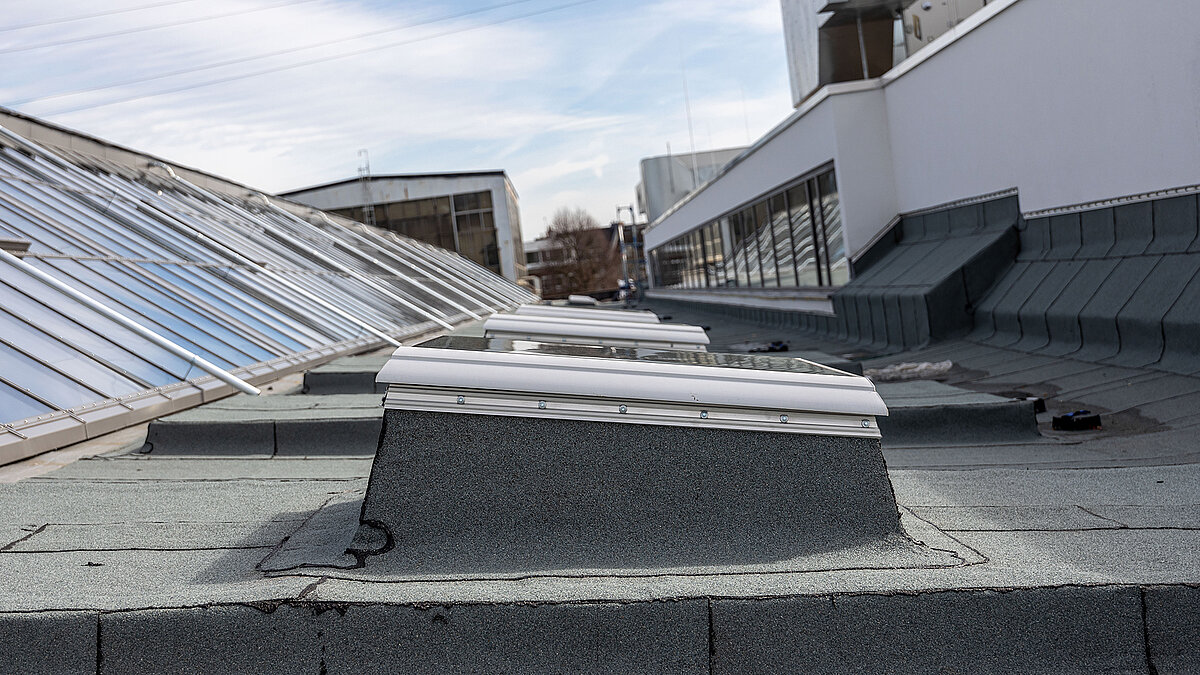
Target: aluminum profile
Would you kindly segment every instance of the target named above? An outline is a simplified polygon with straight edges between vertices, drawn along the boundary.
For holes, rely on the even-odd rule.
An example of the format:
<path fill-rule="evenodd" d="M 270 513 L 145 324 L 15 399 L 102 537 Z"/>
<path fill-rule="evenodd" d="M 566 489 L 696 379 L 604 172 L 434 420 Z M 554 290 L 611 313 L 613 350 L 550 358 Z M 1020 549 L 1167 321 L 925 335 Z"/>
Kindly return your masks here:
<path fill-rule="evenodd" d="M 888 412 L 870 380 L 793 358 L 648 350 L 653 358 L 669 357 L 675 361 L 648 360 L 635 349 L 603 358 L 528 350 L 538 344 L 515 340 L 455 338 L 435 341 L 424 346 L 398 348 L 376 378 L 387 387 L 385 409 L 658 425 L 718 428 L 870 438 L 880 438 L 876 417 Z"/>
<path fill-rule="evenodd" d="M 571 318 L 601 321 L 621 321 L 635 323 L 645 323 L 656 324 L 660 323 L 659 317 L 652 312 L 645 310 L 601 310 L 575 307 L 533 304 L 522 304 L 513 310 L 513 314 L 522 315 Z"/>
<path fill-rule="evenodd" d="M 482 326 L 486 337 L 562 343 L 664 348 L 704 351 L 710 342 L 702 327 L 683 324 L 658 324 L 617 321 L 597 321 L 567 317 L 534 316 L 521 314 L 505 314 L 490 316 Z"/>

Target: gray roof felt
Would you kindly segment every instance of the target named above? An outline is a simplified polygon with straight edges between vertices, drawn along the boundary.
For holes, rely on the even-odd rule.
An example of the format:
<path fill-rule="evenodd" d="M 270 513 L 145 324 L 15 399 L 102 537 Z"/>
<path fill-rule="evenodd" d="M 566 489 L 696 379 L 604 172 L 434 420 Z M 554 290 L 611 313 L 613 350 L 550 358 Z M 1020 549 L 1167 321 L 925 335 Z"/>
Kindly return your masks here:
<path fill-rule="evenodd" d="M 346 456 L 173 456 L 139 453 L 140 443 L 20 482 L 0 484 L 0 640 L 12 664 L 41 664 L 69 671 L 103 656 L 104 669 L 160 670 L 183 663 L 214 667 L 345 669 L 375 664 L 551 671 L 566 664 L 661 671 L 829 671 L 891 667 L 1073 670 L 1195 667 L 1200 593 L 1200 449 L 1194 440 L 1200 390 L 1191 376 L 1032 354 L 976 342 L 956 341 L 864 359 L 865 367 L 946 358 L 956 363 L 942 384 L 907 384 L 891 392 L 892 405 L 953 400 L 1007 404 L 1017 392 L 1045 396 L 1051 414 L 1087 406 L 1104 413 L 1104 430 L 1072 434 L 1050 431 L 1046 413 L 1033 420 L 1038 435 L 1001 442 L 988 438 L 883 448 L 903 527 L 926 553 L 900 555 L 852 549 L 766 565 L 725 564 L 678 573 L 653 570 L 530 571 L 520 575 L 377 576 L 342 553 L 358 515 L 371 460 Z M 683 305 L 649 306 L 680 321 L 709 325 L 715 350 L 786 340 L 792 350 L 862 358 L 860 348 L 802 331 L 746 321 Z M 261 407 L 309 410 L 296 396 Z M 237 400 L 202 413 L 234 413 Z"/>

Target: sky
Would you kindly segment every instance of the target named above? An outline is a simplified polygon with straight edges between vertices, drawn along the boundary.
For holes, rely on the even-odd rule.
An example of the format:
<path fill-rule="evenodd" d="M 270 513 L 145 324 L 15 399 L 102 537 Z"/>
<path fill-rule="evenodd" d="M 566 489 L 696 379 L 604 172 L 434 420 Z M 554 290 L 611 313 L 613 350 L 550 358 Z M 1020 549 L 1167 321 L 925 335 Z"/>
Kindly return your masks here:
<path fill-rule="evenodd" d="M 393 0 L 4 0 L 0 33 L 0 105 L 273 193 L 356 177 L 365 148 L 374 174 L 506 169 L 519 195 L 524 240 L 540 236 L 557 208 L 583 208 L 603 223 L 615 219 L 617 206 L 634 204 L 640 158 L 665 154 L 748 145 L 791 113 L 779 0 Z"/>

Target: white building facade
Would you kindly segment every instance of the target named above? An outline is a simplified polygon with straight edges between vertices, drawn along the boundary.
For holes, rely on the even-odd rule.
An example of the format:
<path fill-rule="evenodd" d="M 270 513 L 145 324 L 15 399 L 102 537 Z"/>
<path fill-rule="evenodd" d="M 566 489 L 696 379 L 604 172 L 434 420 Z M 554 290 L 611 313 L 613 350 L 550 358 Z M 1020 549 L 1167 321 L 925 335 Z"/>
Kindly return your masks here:
<path fill-rule="evenodd" d="M 827 292 L 850 281 L 854 262 L 904 214 L 1002 194 L 1015 194 L 1025 215 L 1200 184 L 1200 44 L 1193 31 L 1200 23 L 1200 4 L 1187 0 L 1135 3 L 1118 0 L 1095 0 L 1084 7 L 1072 0 L 992 0 L 879 77 L 825 85 L 804 99 L 795 112 L 688 197 L 652 223 L 645 236 L 657 294 L 719 295 L 736 304 L 738 295 L 792 297 L 787 288 Z M 812 3 L 784 1 L 786 24 L 788 7 L 809 11 Z"/>

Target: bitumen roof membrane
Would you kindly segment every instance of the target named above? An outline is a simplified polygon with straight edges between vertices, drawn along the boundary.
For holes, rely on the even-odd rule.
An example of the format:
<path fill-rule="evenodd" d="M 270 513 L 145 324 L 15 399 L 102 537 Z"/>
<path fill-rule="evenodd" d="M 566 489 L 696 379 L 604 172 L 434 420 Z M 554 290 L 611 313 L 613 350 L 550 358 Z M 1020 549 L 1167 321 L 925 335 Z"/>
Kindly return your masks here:
<path fill-rule="evenodd" d="M 1200 388 L 1190 376 L 1042 356 L 961 340 L 892 355 L 855 353 L 845 344 L 677 305 L 656 308 L 675 321 L 708 326 L 714 352 L 786 341 L 791 351 L 819 352 L 874 368 L 904 362 L 951 360 L 955 366 L 938 381 L 878 385 L 892 410 L 963 408 L 967 412 L 1008 407 L 1012 416 L 988 422 L 1013 437 L 1000 439 L 962 425 L 984 423 L 980 414 L 926 423 L 940 441 L 898 444 L 885 442 L 884 453 L 904 528 L 913 542 L 887 550 L 842 550 L 796 560 L 684 570 L 534 570 L 518 575 L 376 576 L 343 551 L 356 523 L 372 462 L 367 456 L 269 452 L 260 434 L 256 453 L 236 454 L 219 437 L 175 455 L 129 431 L 64 451 L 0 470 L 0 647 L 9 665 L 24 672 L 113 672 L 159 670 L 182 663 L 196 670 L 319 671 L 438 670 L 678 672 L 925 671 L 945 666 L 965 671 L 1188 672 L 1200 665 L 1200 454 L 1195 439 Z M 367 416 L 365 401 L 377 394 L 325 396 L 293 394 L 209 405 L 179 419 L 227 425 L 268 419 L 275 433 L 293 415 Z M 1049 417 L 1085 407 L 1102 414 L 1102 430 L 1055 433 Z M 1045 399 L 1047 413 L 1010 409 L 1026 395 Z M 327 429 L 326 444 L 343 432 Z"/>

